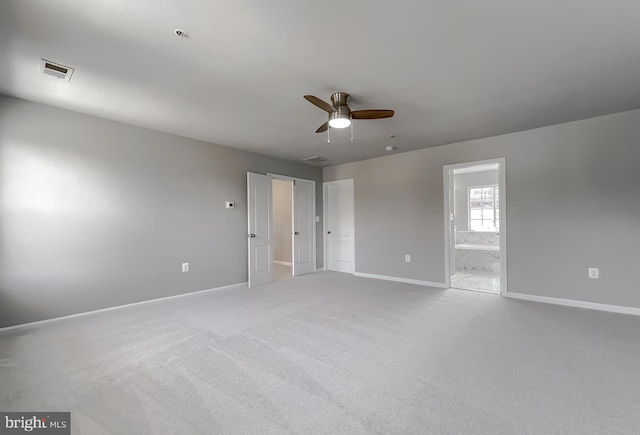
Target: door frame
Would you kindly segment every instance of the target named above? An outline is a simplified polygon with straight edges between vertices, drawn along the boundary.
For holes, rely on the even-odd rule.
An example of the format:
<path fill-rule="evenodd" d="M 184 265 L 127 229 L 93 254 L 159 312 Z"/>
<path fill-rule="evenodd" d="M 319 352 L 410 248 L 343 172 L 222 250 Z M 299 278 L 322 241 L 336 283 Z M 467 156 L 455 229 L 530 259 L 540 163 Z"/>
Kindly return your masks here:
<path fill-rule="evenodd" d="M 446 288 L 450 288 L 451 284 L 451 273 L 452 261 L 451 256 L 453 255 L 452 244 L 452 233 L 453 195 L 451 189 L 454 170 L 463 168 L 493 164 L 498 164 L 498 184 L 500 192 L 499 226 L 500 272 L 500 295 L 507 296 L 508 291 L 507 276 L 507 217 L 506 213 L 507 205 L 506 174 L 506 159 L 505 157 L 454 164 L 443 166 L 444 217 L 445 253 L 445 282 Z"/>
<path fill-rule="evenodd" d="M 312 249 L 313 257 L 313 273 L 316 273 L 317 263 L 317 241 L 316 237 L 317 237 L 316 207 L 316 182 L 312 180 L 294 177 L 279 174 L 267 173 L 267 175 L 273 179 L 284 181 L 290 181 L 295 184 L 295 180 L 312 184 L 314 194 L 312 202 L 312 215 L 313 219 L 312 232 L 312 237 L 311 235 L 313 245 Z M 292 256 L 292 277 L 293 275 L 293 269 L 295 261 L 294 257 L 295 253 L 295 241 L 293 236 L 295 221 L 295 207 L 293 207 L 294 201 L 295 189 L 292 188 L 292 195 L 291 199 L 292 207 L 292 223 L 291 234 Z"/>
<path fill-rule="evenodd" d="M 351 227 L 351 232 L 353 235 L 353 240 L 351 252 L 353 271 L 351 273 L 355 274 L 356 257 L 355 256 L 355 187 L 354 179 L 345 179 L 343 180 L 339 180 L 327 182 L 323 182 L 323 257 L 324 271 L 328 271 L 328 262 L 327 227 L 326 229 L 328 213 L 328 189 L 329 185 L 349 184 L 351 186 L 352 198 L 351 204 L 353 209 L 352 211 L 353 219 Z"/>

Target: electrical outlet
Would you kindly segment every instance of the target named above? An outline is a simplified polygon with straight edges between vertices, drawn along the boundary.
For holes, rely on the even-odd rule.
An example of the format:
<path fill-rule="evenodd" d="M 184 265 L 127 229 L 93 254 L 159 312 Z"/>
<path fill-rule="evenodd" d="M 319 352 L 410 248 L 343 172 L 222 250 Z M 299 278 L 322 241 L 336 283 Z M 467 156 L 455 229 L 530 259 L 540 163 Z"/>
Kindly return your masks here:
<path fill-rule="evenodd" d="M 599 279 L 599 269 L 597 268 L 588 268 L 588 277 L 591 279 Z"/>
<path fill-rule="evenodd" d="M 189 263 L 182 263 L 182 272 L 189 272 Z"/>
<path fill-rule="evenodd" d="M 405 254 L 405 262 L 409 263 L 410 261 L 411 263 L 411 257 L 408 253 L 406 256 Z"/>

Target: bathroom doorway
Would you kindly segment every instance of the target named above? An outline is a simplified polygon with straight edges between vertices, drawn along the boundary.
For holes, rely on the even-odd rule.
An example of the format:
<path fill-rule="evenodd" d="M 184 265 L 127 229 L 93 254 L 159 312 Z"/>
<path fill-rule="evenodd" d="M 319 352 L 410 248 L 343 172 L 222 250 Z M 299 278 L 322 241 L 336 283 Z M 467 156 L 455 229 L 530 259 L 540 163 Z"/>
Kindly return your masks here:
<path fill-rule="evenodd" d="M 445 226 L 447 283 L 447 287 L 500 294 L 506 294 L 506 242 L 505 159 L 491 160 L 444 166 L 445 199 Z"/>

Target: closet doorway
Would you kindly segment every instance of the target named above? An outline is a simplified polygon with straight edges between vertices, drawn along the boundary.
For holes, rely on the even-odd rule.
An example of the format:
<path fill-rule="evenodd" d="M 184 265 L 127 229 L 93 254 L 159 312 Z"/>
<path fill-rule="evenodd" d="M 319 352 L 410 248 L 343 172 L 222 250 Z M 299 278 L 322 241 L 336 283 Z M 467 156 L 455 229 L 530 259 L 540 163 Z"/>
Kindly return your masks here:
<path fill-rule="evenodd" d="M 276 280 L 288 278 L 293 276 L 293 199 L 293 181 L 276 179 L 273 179 L 273 220 L 274 226 L 273 230 L 274 236 L 273 256 L 274 270 L 274 279 Z"/>
<path fill-rule="evenodd" d="M 274 174 L 265 175 L 248 173 L 248 235 L 249 239 L 248 252 L 248 287 L 267 283 L 280 278 L 285 278 L 315 272 L 316 259 L 315 246 L 316 231 L 315 224 L 315 181 Z"/>

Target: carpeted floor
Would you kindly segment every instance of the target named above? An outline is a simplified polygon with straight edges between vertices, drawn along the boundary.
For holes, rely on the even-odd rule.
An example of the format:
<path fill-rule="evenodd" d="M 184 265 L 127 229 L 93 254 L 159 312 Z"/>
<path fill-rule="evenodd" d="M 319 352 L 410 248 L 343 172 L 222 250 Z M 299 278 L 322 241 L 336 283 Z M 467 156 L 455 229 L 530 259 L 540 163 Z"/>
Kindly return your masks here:
<path fill-rule="evenodd" d="M 378 434 L 591 434 L 639 433 L 640 423 L 640 317 L 628 316 L 512 300 L 489 294 L 457 290 L 442 290 L 323 272 L 285 279 L 257 288 L 231 288 L 0 333 L 0 411 L 72 411 L 72 434 Z"/>

